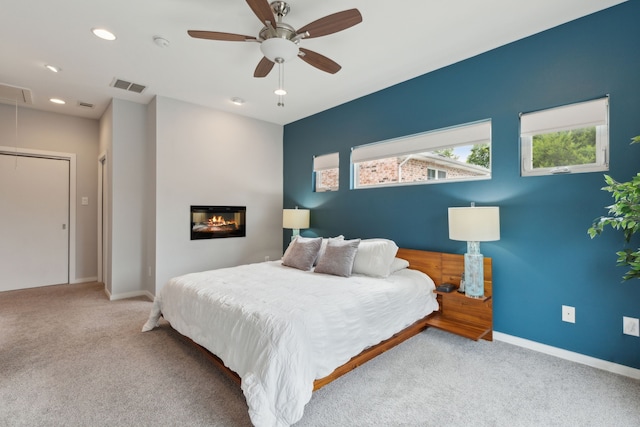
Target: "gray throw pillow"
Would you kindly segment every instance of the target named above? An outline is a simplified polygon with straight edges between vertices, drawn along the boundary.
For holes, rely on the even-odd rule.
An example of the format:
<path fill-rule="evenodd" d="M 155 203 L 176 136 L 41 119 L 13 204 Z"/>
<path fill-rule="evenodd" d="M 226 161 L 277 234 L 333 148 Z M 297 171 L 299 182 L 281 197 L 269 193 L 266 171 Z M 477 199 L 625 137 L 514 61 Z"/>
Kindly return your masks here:
<path fill-rule="evenodd" d="M 314 272 L 328 274 L 345 277 L 349 277 L 351 274 L 355 257 L 357 252 L 360 239 L 354 239 L 354 240 L 332 241 L 327 242 L 326 250 L 318 260 Z"/>
<path fill-rule="evenodd" d="M 285 254 L 282 259 L 282 264 L 287 266 L 306 271 L 310 270 L 315 260 L 316 259 L 322 243 L 322 238 L 318 237 L 319 238 L 307 239 L 303 240 L 299 239 L 294 240 Z"/>

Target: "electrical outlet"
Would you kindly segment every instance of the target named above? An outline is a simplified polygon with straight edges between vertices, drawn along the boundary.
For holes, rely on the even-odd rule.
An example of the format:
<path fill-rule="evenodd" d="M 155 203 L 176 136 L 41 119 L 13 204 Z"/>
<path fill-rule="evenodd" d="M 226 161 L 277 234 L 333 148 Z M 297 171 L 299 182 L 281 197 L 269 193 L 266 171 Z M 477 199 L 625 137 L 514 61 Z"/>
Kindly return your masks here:
<path fill-rule="evenodd" d="M 571 323 L 575 323 L 575 307 L 562 305 L 562 321 Z"/>
<path fill-rule="evenodd" d="M 270 261 L 270 256 L 265 256 L 264 259 L 265 262 Z"/>
<path fill-rule="evenodd" d="M 623 333 L 629 335 L 633 336 L 640 337 L 640 322 L 638 318 L 634 318 L 623 316 Z"/>

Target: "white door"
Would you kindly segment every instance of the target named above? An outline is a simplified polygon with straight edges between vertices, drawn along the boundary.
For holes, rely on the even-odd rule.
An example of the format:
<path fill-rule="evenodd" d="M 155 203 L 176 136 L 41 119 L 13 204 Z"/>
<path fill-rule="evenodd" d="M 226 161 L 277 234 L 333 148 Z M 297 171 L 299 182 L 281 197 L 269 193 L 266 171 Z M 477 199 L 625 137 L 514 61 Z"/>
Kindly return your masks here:
<path fill-rule="evenodd" d="M 0 291 L 19 289 L 65 283 L 69 282 L 69 244 L 68 240 L 69 216 L 69 182 L 70 171 L 69 160 L 8 155 L 0 154 Z"/>

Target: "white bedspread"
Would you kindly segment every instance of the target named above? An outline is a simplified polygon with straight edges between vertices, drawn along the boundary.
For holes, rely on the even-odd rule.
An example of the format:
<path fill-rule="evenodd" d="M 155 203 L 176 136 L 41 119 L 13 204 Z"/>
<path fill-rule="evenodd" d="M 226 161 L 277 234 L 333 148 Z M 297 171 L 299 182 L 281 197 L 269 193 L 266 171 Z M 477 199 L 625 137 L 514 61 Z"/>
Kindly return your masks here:
<path fill-rule="evenodd" d="M 161 315 L 179 332 L 206 348 L 223 360 L 226 366 L 239 374 L 252 422 L 255 426 L 288 426 L 300 420 L 305 406 L 312 394 L 314 380 L 326 376 L 363 350 L 384 340 L 438 308 L 433 292 L 434 283 L 427 275 L 414 270 L 402 270 L 385 279 L 355 275 L 349 278 L 306 272 L 283 266 L 279 261 L 275 261 L 189 274 L 170 280 L 156 296 L 152 311 L 143 331 L 155 328 Z"/>

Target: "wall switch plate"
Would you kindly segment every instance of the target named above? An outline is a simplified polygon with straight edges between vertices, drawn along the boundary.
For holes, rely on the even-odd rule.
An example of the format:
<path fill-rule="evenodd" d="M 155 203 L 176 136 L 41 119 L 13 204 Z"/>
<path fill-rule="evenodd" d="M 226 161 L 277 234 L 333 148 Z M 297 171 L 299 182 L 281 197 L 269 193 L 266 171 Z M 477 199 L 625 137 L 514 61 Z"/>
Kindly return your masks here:
<path fill-rule="evenodd" d="M 562 305 L 562 321 L 571 323 L 575 323 L 575 307 Z"/>
<path fill-rule="evenodd" d="M 629 335 L 633 336 L 640 337 L 640 322 L 638 318 L 634 318 L 623 316 L 623 333 Z"/>
<path fill-rule="evenodd" d="M 87 197 L 82 197 L 81 200 L 81 204 L 86 206 L 87 205 L 89 204 L 89 198 Z"/>

